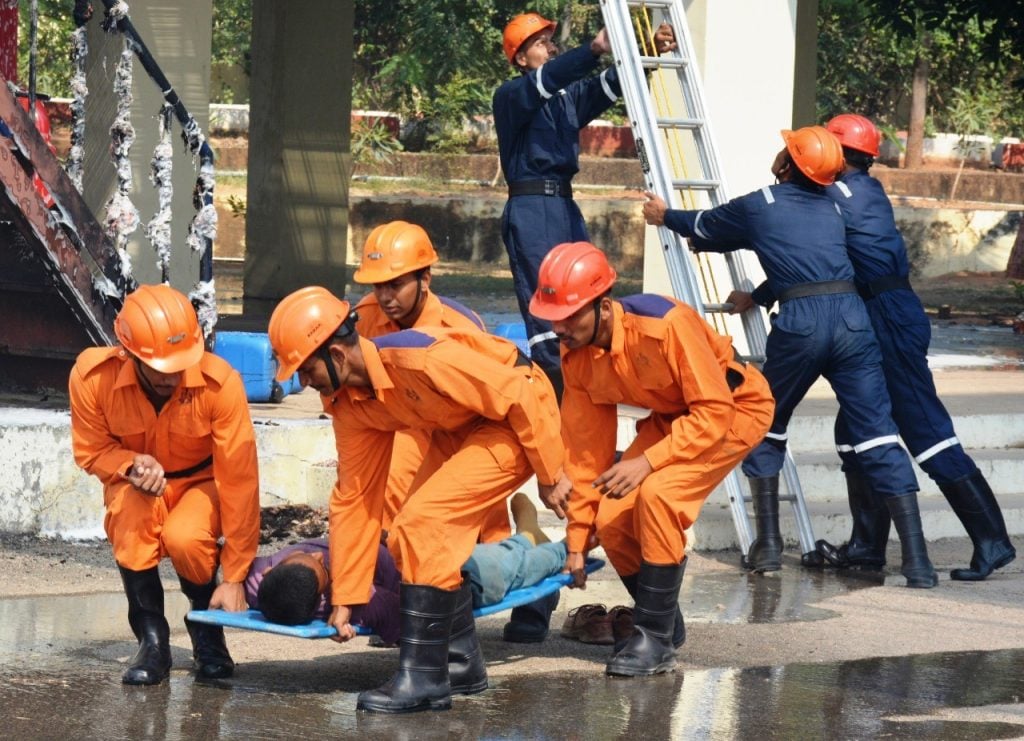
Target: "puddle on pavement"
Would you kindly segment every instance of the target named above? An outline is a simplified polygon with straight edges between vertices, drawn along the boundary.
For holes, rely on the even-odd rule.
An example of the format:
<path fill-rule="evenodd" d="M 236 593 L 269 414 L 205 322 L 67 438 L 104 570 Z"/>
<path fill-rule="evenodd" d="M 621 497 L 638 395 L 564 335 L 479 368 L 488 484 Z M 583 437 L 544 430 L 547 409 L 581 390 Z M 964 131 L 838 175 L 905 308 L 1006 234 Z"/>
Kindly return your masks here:
<path fill-rule="evenodd" d="M 882 573 L 803 569 L 787 564 L 783 570 L 764 575 L 740 572 L 693 575 L 685 577 L 680 599 L 680 604 L 687 621 L 721 623 L 775 623 L 826 619 L 835 615 L 832 611 L 810 605 L 856 590 L 883 584 L 885 577 Z"/>
<path fill-rule="evenodd" d="M 355 713 L 356 692 L 387 677 L 395 657 L 359 651 L 294 662 L 278 654 L 242 664 L 233 679 L 214 683 L 197 683 L 187 669 L 190 657 L 184 649 L 175 646 L 171 681 L 151 688 L 125 687 L 118 682 L 123 663 L 134 650 L 127 631 L 121 594 L 0 600 L 0 701 L 8 738 L 227 738 L 272 739 L 329 735 L 373 739 L 495 738 L 578 739 L 653 738 L 833 738 L 992 739 L 1024 736 L 1024 712 L 1016 708 L 1024 691 L 1024 650 L 952 653 L 741 669 L 681 670 L 674 675 L 632 680 L 606 678 L 599 668 L 571 673 L 524 673 L 495 679 L 491 690 L 475 697 L 455 699 L 452 712 L 389 716 Z M 807 571 L 804 578 L 701 576 L 701 599 L 683 603 L 693 619 L 774 621 L 816 618 L 806 604 L 868 584 L 858 579 L 823 578 Z M 181 604 L 173 599 L 171 620 L 179 621 Z"/>

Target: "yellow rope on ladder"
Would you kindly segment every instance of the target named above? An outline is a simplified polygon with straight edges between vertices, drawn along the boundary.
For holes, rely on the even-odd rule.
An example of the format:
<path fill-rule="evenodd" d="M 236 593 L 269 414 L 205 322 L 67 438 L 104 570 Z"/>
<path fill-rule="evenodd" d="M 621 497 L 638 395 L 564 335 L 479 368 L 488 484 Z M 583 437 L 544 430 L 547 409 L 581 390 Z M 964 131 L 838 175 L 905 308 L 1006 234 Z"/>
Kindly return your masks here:
<path fill-rule="evenodd" d="M 664 129 L 664 138 L 672 172 L 676 179 L 691 179 L 684 148 L 686 132 L 679 129 Z M 642 56 L 654 57 L 659 55 L 654 42 L 654 29 L 649 8 L 641 5 L 632 16 L 634 28 L 639 41 Z M 689 112 L 684 110 L 683 116 L 673 116 L 672 97 L 666 87 L 664 75 L 656 72 L 650 76 L 650 87 L 656 115 L 660 118 L 686 117 Z M 703 253 L 696 253 L 696 262 L 702 290 L 708 302 L 719 303 L 723 300 L 712 269 L 710 255 Z M 685 209 L 694 209 L 698 207 L 694 192 L 680 191 L 681 206 Z M 710 318 L 715 330 L 724 333 L 726 328 L 724 317 L 721 313 L 713 313 Z"/>

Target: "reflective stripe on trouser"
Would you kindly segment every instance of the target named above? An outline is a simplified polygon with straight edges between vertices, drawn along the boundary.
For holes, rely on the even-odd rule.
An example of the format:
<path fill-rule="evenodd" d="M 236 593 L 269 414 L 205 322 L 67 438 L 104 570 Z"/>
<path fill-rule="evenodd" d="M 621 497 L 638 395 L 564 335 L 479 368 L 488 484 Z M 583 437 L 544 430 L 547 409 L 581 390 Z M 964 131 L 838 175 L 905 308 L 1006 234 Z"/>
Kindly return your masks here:
<path fill-rule="evenodd" d="M 515 434 L 506 423 L 484 420 L 467 432 L 436 431 L 432 436 L 430 449 L 412 487 L 412 493 L 395 519 L 387 542 L 404 582 L 450 590 L 457 589 L 461 583 L 460 569 L 473 551 L 488 513 L 496 505 L 504 505 L 505 498 L 532 475 L 533 471 Z"/>
<path fill-rule="evenodd" d="M 822 375 L 829 381 L 837 397 L 849 437 L 838 442 L 856 447 L 858 460 L 874 491 L 883 496 L 897 496 L 917 491 L 918 487 L 909 457 L 898 443 L 878 347 L 862 302 L 857 295 L 845 295 L 803 297 L 786 303 L 776 320 L 768 339 L 764 371 L 776 400 L 776 411 L 769 438 L 760 444 L 744 462 L 743 471 L 747 476 L 759 478 L 778 475 L 783 465 L 787 427 L 794 409 L 817 378 Z"/>
<path fill-rule="evenodd" d="M 949 484 L 972 474 L 978 468 L 958 442 L 950 415 L 939 398 L 927 360 L 927 352 L 931 335 L 931 326 L 917 296 L 909 290 L 894 290 L 882 294 L 867 303 L 867 310 L 881 349 L 883 369 L 892 403 L 892 415 L 904 443 L 921 468 L 938 484 Z"/>
<path fill-rule="evenodd" d="M 395 517 L 405 503 L 414 481 L 430 446 L 430 431 L 419 429 L 411 429 L 395 432 L 394 441 L 386 491 L 382 524 L 383 529 L 390 530 Z M 502 540 L 512 535 L 506 503 L 502 501 L 494 505 L 489 512 L 481 531 L 480 542 L 494 542 Z"/>
<path fill-rule="evenodd" d="M 140 571 L 157 566 L 163 556 L 170 557 L 177 573 L 192 583 L 206 584 L 213 578 L 218 564 L 217 539 L 221 533 L 216 489 L 213 481 L 208 479 L 197 483 L 186 480 L 170 481 L 163 497 L 152 497 L 140 492 L 127 482 L 120 482 L 107 487 L 104 495 L 106 508 L 104 527 L 117 563 L 128 570 Z"/>
<path fill-rule="evenodd" d="M 764 395 L 761 400 L 751 399 L 738 406 L 731 428 L 722 441 L 693 460 L 669 464 L 649 475 L 639 487 L 621 499 L 601 498 L 595 521 L 597 535 L 610 561 L 620 575 L 637 574 L 642 562 L 658 565 L 677 564 L 683 560 L 686 543 L 684 531 L 694 523 L 705 500 L 721 481 L 740 463 L 766 431 L 772 419 L 772 405 L 766 384 L 759 374 L 748 373 L 746 383 L 764 384 Z M 623 460 L 635 457 L 668 434 L 671 419 L 660 415 L 652 415 L 638 424 L 636 438 L 623 455 Z"/>
<path fill-rule="evenodd" d="M 553 336 L 550 323 L 534 318 L 528 311 L 529 302 L 536 288 L 540 262 L 554 246 L 565 242 L 590 241 L 580 209 L 572 199 L 546 196 L 516 196 L 508 200 L 502 216 L 502 236 L 508 256 L 518 303 L 526 327 L 532 359 L 545 369 L 558 368 L 560 364 L 558 340 Z"/>

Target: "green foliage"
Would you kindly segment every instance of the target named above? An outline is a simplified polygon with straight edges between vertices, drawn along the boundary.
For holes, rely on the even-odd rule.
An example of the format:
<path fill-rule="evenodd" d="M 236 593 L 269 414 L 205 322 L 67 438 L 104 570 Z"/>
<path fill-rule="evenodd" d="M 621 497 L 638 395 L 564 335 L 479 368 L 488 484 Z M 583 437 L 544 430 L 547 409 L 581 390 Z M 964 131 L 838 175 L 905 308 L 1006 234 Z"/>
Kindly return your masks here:
<path fill-rule="evenodd" d="M 212 25 L 211 58 L 212 62 L 239 65 L 248 75 L 251 71 L 251 56 L 250 51 L 252 23 L 252 0 L 212 0 L 213 26 Z"/>
<path fill-rule="evenodd" d="M 1018 81 L 1024 80 L 1024 36 L 1020 19 L 1024 17 L 1024 0 L 1002 0 L 998 3 L 982 3 L 972 0 L 820 0 L 818 22 L 818 118 L 823 121 L 840 112 L 855 111 L 897 128 L 907 127 L 913 58 L 921 52 L 930 61 L 927 130 L 959 131 L 967 108 L 989 112 L 990 124 L 971 132 L 1021 136 L 1024 132 L 1024 98 Z"/>
<path fill-rule="evenodd" d="M 378 120 L 370 124 L 361 123 L 353 128 L 351 139 L 351 153 L 354 161 L 358 163 L 388 162 L 393 154 L 402 150 L 402 145 L 392 134 L 382 122 Z"/>
<path fill-rule="evenodd" d="M 1024 304 L 1024 282 L 1018 281 L 1011 281 L 1010 284 L 1015 297 L 1020 303 Z"/>
<path fill-rule="evenodd" d="M 227 204 L 231 211 L 233 218 L 245 218 L 247 211 L 247 199 L 236 195 L 230 195 L 226 198 Z"/>
<path fill-rule="evenodd" d="M 38 0 L 37 62 L 36 73 L 36 91 L 54 97 L 69 97 L 71 93 L 70 82 L 72 71 L 71 62 L 71 34 L 75 27 L 72 17 L 73 3 L 62 0 Z M 22 2 L 19 15 L 19 36 L 18 59 L 19 82 L 23 88 L 28 89 L 30 74 L 30 35 L 31 15 L 29 2 Z"/>

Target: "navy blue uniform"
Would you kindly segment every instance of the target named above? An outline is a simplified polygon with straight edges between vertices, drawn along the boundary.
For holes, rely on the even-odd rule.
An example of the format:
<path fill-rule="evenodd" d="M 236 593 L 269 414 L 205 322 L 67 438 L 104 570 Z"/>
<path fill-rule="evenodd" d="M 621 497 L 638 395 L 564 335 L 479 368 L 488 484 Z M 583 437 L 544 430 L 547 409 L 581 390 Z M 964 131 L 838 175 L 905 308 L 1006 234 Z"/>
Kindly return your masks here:
<path fill-rule="evenodd" d="M 908 284 L 909 266 L 904 241 L 896 225 L 891 204 L 880 183 L 867 173 L 859 170 L 845 175 L 826 191 L 842 210 L 846 226 L 847 251 L 854 268 L 856 283 L 864 298 L 874 331 L 881 348 L 883 369 L 893 406 L 892 415 L 904 442 L 919 465 L 939 485 L 950 483 L 974 473 L 977 467 L 961 446 L 948 413 L 938 396 L 927 360 L 931 326 L 920 301 Z M 847 451 L 841 450 L 845 462 L 849 463 Z"/>
<path fill-rule="evenodd" d="M 621 92 L 615 68 L 608 68 L 598 76 L 588 77 L 600 63 L 587 44 L 557 57 L 539 68 L 501 85 L 493 97 L 493 110 L 502 169 L 512 192 L 521 184 L 547 184 L 550 195 L 510 195 L 502 217 L 502 235 L 507 250 L 520 310 L 525 322 L 532 358 L 549 373 L 559 368 L 559 346 L 549 323 L 532 316 L 527 307 L 536 287 L 540 263 L 552 247 L 565 242 L 590 241 L 580 210 L 571 197 L 571 180 L 579 169 L 579 131 L 613 104 Z"/>
<path fill-rule="evenodd" d="M 764 371 L 776 400 L 776 412 L 770 432 L 743 464 L 744 474 L 757 479 L 778 475 L 784 460 L 788 423 L 794 409 L 818 376 L 828 379 L 839 401 L 849 437 L 836 443 L 851 446 L 874 489 L 888 498 L 910 494 L 919 488 L 908 457 L 899 445 L 881 365 L 881 357 L 866 310 L 852 283 L 854 272 L 846 252 L 845 227 L 837 205 L 826 195 L 789 182 L 766 187 L 707 211 L 666 211 L 665 226 L 690 238 L 695 249 L 724 252 L 746 247 L 755 251 L 766 274 L 769 288 L 784 300 L 768 337 Z M 834 294 L 790 296 L 835 281 Z"/>

